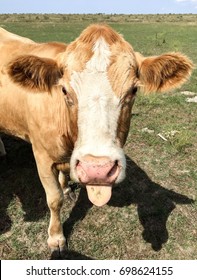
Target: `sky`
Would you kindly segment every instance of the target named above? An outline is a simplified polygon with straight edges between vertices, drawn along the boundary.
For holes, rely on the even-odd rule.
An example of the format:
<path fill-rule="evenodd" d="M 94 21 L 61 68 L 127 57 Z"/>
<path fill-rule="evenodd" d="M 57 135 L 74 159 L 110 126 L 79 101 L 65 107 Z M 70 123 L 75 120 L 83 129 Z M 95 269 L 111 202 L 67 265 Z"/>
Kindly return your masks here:
<path fill-rule="evenodd" d="M 71 13 L 90 13 L 121 14 L 142 14 L 173 13 L 197 13 L 197 0 L 0 0 L 0 14 L 5 13 L 64 13 L 62 14 Z"/>

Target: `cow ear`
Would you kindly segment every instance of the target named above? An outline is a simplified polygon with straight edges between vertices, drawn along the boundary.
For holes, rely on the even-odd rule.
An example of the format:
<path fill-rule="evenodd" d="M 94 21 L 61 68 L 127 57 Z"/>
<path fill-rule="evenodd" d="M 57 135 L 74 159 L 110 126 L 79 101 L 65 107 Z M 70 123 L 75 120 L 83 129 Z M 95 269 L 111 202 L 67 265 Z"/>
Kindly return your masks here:
<path fill-rule="evenodd" d="M 148 93 L 153 92 L 161 92 L 168 91 L 181 86 L 190 76 L 193 68 L 193 64 L 190 59 L 183 55 L 179 53 L 167 53 L 159 56 L 144 58 L 138 54 L 136 55 L 139 65 L 139 70 L 138 74 L 141 86 L 143 87 L 143 91 Z"/>
<path fill-rule="evenodd" d="M 63 76 L 63 69 L 59 67 L 55 61 L 51 59 L 38 57 L 36 56 L 29 55 L 25 56 L 21 56 L 16 59 L 9 64 L 8 68 L 8 72 L 12 80 L 16 83 L 31 90 L 41 91 L 45 91 L 50 92 L 53 86 L 57 84 L 59 79 Z"/>

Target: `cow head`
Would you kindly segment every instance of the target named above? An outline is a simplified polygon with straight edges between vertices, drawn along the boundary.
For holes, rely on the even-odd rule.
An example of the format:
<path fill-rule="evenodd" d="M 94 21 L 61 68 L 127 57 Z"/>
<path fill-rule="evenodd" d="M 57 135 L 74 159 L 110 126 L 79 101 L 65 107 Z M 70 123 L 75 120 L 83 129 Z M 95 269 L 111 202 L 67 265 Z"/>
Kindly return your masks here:
<path fill-rule="evenodd" d="M 167 91 L 177 87 L 187 80 L 191 73 L 192 67 L 192 63 L 188 58 L 181 54 L 177 53 L 170 53 L 159 56 L 150 57 L 146 58 L 134 51 L 129 43 L 124 40 L 122 36 L 117 33 L 109 27 L 104 25 L 92 25 L 82 32 L 80 36 L 67 47 L 66 51 L 58 56 L 57 63 L 50 59 L 33 58 L 35 61 L 31 63 L 28 62 L 28 56 L 21 58 L 16 62 L 11 65 L 9 73 L 14 81 L 20 83 L 33 89 L 50 91 L 53 86 L 59 84 L 64 94 L 68 95 L 71 102 L 68 106 L 72 105 L 77 107 L 77 120 L 73 129 L 77 128 L 78 134 L 75 143 L 70 162 L 71 170 L 71 178 L 76 181 L 86 185 L 89 198 L 94 204 L 100 206 L 108 202 L 111 196 L 112 184 L 121 182 L 125 176 L 126 161 L 123 150 L 123 146 L 126 140 L 130 125 L 131 111 L 137 90 L 140 86 L 146 93 Z M 20 65 L 25 65 L 24 61 L 20 63 L 22 59 L 27 62 L 25 67 Z M 38 65 L 35 69 L 36 60 Z"/>

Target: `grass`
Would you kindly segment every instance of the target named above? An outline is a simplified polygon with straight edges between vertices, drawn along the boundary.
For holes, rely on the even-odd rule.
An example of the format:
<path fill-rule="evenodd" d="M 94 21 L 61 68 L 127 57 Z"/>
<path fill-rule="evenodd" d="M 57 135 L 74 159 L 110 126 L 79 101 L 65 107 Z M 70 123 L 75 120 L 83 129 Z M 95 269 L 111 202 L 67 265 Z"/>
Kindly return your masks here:
<path fill-rule="evenodd" d="M 92 207 L 88 201 L 85 189 L 76 189 L 78 199 L 75 205 L 69 201 L 65 202 L 62 211 L 62 219 L 65 234 L 69 245 L 68 258 L 75 259 L 197 259 L 197 204 L 196 200 L 197 190 L 197 145 L 196 141 L 197 133 L 197 126 L 196 103 L 186 103 L 186 97 L 179 93 L 184 90 L 197 92 L 197 77 L 195 69 L 191 80 L 179 90 L 173 93 L 145 96 L 139 93 L 134 106 L 130 132 L 125 148 L 127 156 L 127 178 L 122 184 L 114 189 L 112 198 L 108 205 L 101 208 Z M 48 41 L 53 40 L 69 42 L 76 38 L 89 23 L 105 21 L 122 34 L 133 45 L 134 49 L 146 55 L 153 55 L 171 51 L 180 51 L 188 55 L 197 64 L 196 15 L 131 15 L 127 16 L 119 15 L 99 15 L 0 15 L 0 26 L 6 28 L 12 32 L 25 36 L 37 41 Z M 49 259 L 51 256 L 46 244 L 49 215 L 44 191 L 39 180 L 31 148 L 28 144 L 8 137 L 4 135 L 3 139 L 8 153 L 7 161 L 0 161 L 0 231 L 0 259 Z M 167 141 L 163 140 L 158 134 L 162 135 Z M 153 132 L 148 133 L 145 127 Z"/>

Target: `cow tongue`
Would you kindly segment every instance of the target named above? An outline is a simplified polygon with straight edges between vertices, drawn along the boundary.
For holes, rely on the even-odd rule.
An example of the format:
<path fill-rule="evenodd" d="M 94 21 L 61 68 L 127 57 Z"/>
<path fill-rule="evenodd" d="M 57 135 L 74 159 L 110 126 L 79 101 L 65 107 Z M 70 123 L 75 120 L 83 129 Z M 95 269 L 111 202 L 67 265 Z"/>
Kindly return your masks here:
<path fill-rule="evenodd" d="M 104 205 L 110 200 L 112 193 L 112 186 L 107 185 L 107 186 L 90 185 L 86 185 L 86 187 L 88 195 L 89 200 L 95 205 L 99 207 Z"/>

